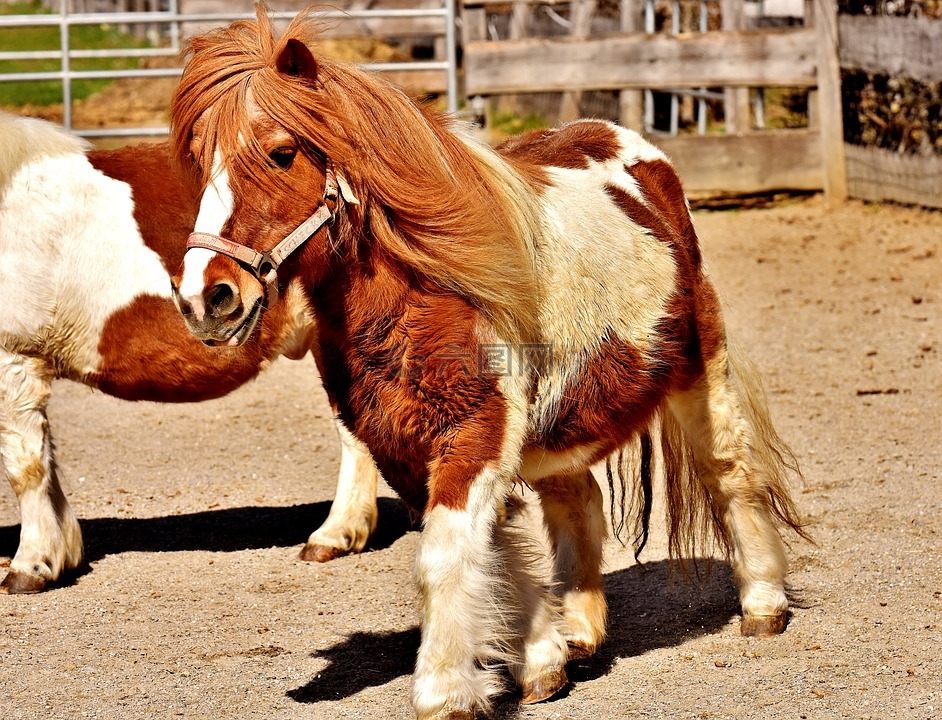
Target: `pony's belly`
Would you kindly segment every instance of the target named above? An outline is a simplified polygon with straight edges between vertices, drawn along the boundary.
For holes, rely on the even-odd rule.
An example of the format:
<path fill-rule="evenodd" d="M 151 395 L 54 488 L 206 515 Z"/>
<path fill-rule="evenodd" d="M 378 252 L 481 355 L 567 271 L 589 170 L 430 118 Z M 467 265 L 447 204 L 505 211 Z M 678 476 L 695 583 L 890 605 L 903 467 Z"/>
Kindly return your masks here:
<path fill-rule="evenodd" d="M 523 452 L 519 475 L 526 483 L 537 482 L 542 479 L 557 475 L 568 475 L 586 469 L 603 458 L 610 452 L 609 443 L 599 441 L 575 446 L 566 450 L 556 451 L 540 447 L 527 447 Z"/>

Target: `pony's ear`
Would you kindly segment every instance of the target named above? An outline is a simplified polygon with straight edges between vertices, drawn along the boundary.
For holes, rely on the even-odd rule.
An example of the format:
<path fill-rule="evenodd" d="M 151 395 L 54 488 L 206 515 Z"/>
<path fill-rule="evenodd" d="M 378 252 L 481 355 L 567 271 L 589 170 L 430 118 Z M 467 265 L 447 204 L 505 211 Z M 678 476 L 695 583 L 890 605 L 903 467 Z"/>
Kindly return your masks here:
<path fill-rule="evenodd" d="M 299 40 L 292 38 L 286 44 L 284 48 L 277 58 L 276 67 L 279 72 L 283 74 L 309 80 L 314 81 L 318 72 L 317 62 L 308 47 Z"/>

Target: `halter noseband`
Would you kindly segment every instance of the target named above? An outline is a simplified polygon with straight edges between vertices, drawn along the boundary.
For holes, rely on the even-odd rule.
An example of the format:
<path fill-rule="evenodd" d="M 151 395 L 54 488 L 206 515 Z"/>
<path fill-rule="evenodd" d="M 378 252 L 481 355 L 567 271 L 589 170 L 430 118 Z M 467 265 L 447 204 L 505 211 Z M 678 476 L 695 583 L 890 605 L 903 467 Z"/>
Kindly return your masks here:
<path fill-rule="evenodd" d="M 258 252 L 248 247 L 214 234 L 193 231 L 188 237 L 187 248 L 202 248 L 211 250 L 229 257 L 247 269 L 261 284 L 264 292 L 263 303 L 264 307 L 270 307 L 277 302 L 279 295 L 277 271 L 282 263 L 325 225 L 333 222 L 334 212 L 327 206 L 327 201 L 335 202 L 338 197 L 338 178 L 332 163 L 328 160 L 323 200 L 312 215 L 269 251 Z"/>

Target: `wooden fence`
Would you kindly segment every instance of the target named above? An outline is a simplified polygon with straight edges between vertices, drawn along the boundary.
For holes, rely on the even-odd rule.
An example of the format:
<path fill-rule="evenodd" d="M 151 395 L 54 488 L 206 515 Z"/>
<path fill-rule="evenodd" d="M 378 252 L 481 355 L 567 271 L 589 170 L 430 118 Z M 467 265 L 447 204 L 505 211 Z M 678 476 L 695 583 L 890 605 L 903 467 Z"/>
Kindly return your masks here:
<path fill-rule="evenodd" d="M 942 20 L 908 17 L 840 16 L 838 24 L 840 65 L 842 69 L 851 69 L 892 76 L 902 76 L 926 83 L 938 83 L 942 78 Z M 845 144 L 847 187 L 849 196 L 874 201 L 889 200 L 942 208 L 942 155 L 903 155 L 890 150 Z"/>
<path fill-rule="evenodd" d="M 642 18 L 643 0 L 621 0 L 615 29 L 590 21 L 596 0 L 570 0 L 570 33 L 564 37 L 524 37 L 527 14 L 538 0 L 512 0 L 509 39 L 489 40 L 485 17 L 499 0 L 464 0 L 464 71 L 466 96 L 493 96 L 539 92 L 565 92 L 575 97 L 593 90 L 621 91 L 620 122 L 642 131 L 641 91 L 719 88 L 724 99 L 720 132 L 655 137 L 655 142 L 673 158 L 689 190 L 695 193 L 751 193 L 778 190 L 824 190 L 831 202 L 840 202 L 848 196 L 942 206 L 942 157 L 901 156 L 890 151 L 850 146 L 843 141 L 841 69 L 851 67 L 933 81 L 942 76 L 942 21 L 879 17 L 838 17 L 835 0 L 810 0 L 804 10 L 804 26 L 746 29 L 744 0 L 720 0 L 720 28 L 706 32 L 651 34 L 651 18 Z M 757 129 L 749 104 L 750 89 L 795 87 L 809 91 L 809 126 L 785 130 Z"/>
<path fill-rule="evenodd" d="M 848 196 L 878 201 L 891 200 L 942 208 L 942 157 L 938 155 L 904 155 L 888 150 L 844 143 L 841 71 L 858 70 L 934 83 L 942 77 L 942 20 L 895 17 L 838 16 L 835 0 L 804 0 L 803 24 L 784 27 L 757 27 L 746 19 L 756 2 L 741 0 L 456 0 L 460 6 L 464 96 L 495 98 L 534 93 L 556 93 L 554 120 L 567 120 L 582 114 L 600 114 L 585 99 L 604 90 L 614 119 L 640 131 L 653 132 L 651 92 L 666 92 L 706 106 L 705 97 L 721 107 L 708 133 L 701 112 L 699 132 L 656 134 L 654 141 L 673 158 L 690 192 L 708 194 L 824 190 L 830 201 L 839 202 Z M 795 129 L 766 130 L 749 99 L 764 89 L 785 87 L 808 93 L 808 126 Z M 444 32 L 441 21 L 387 19 L 342 23 L 326 32 L 335 37 L 424 37 L 438 58 Z M 72 11 L 88 12 L 107 4 L 111 9 L 152 10 L 165 7 L 169 0 L 68 0 Z M 395 78 L 416 91 L 443 92 L 445 74 L 431 70 L 405 73 Z M 253 0 L 175 0 L 190 12 L 211 12 L 220 8 L 249 10 Z M 344 0 L 336 5 L 353 9 L 381 6 L 419 7 L 442 0 Z M 534 24 L 537 8 L 562 20 L 551 32 Z M 670 27 L 655 32 L 656 14 L 666 11 L 673 15 Z M 278 0 L 279 9 L 301 8 L 309 0 Z M 690 26 L 688 9 L 699 4 L 699 28 Z M 685 14 L 688 22 L 681 24 L 676 16 Z"/>
<path fill-rule="evenodd" d="M 465 92 L 468 96 L 544 92 L 622 91 L 620 122 L 637 130 L 643 130 L 640 91 L 718 88 L 725 91 L 724 122 L 718 133 L 657 136 L 654 141 L 674 159 L 689 191 L 696 193 L 750 193 L 780 190 L 820 190 L 824 185 L 821 126 L 790 130 L 754 131 L 748 96 L 750 88 L 784 87 L 814 89 L 819 88 L 819 40 L 812 27 L 743 29 L 744 0 L 724 0 L 721 10 L 727 13 L 721 30 L 672 34 L 642 33 L 644 4 L 639 0 L 622 0 L 617 26 L 631 30 L 588 34 L 588 21 L 565 37 L 489 40 L 474 33 L 473 10 L 490 6 L 491 0 L 464 0 L 466 32 L 464 43 Z M 524 15 L 525 0 L 512 3 L 519 18 Z M 573 0 L 593 6 L 594 0 Z"/>

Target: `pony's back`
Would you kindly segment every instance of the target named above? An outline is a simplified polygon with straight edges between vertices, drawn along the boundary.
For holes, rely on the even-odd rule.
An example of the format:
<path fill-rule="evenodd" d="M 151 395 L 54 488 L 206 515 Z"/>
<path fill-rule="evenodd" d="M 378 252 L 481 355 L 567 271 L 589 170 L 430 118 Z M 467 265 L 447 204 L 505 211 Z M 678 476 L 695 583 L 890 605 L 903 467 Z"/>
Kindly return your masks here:
<path fill-rule="evenodd" d="M 86 141 L 51 123 L 38 119 L 16 116 L 8 113 L 0 112 L 0 197 L 18 169 L 35 158 L 85 152 L 90 147 Z"/>

